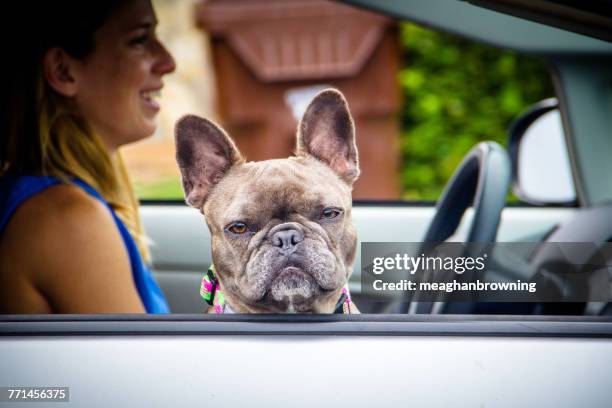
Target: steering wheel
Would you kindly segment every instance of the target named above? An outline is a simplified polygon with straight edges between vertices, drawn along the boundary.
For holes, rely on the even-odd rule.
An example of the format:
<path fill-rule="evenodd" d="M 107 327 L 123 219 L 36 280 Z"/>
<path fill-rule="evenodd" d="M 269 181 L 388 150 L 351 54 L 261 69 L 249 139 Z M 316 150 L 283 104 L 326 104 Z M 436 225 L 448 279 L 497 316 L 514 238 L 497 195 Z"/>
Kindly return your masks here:
<path fill-rule="evenodd" d="M 469 243 L 486 243 L 495 242 L 501 214 L 506 202 L 506 195 L 509 189 L 512 177 L 511 162 L 507 151 L 498 142 L 480 142 L 469 151 L 445 187 L 436 207 L 436 212 L 429 226 L 424 238 L 424 243 L 444 242 L 455 232 L 467 208 L 472 205 L 474 209 L 473 216 L 470 222 L 464 242 Z"/>
<path fill-rule="evenodd" d="M 444 242 L 455 233 L 467 208 L 473 206 L 474 211 L 467 230 L 467 236 L 462 241 L 468 243 L 490 243 L 495 242 L 501 214 L 506 202 L 506 195 L 509 189 L 512 177 L 511 162 L 508 154 L 504 147 L 495 142 L 480 142 L 468 152 L 445 187 L 436 207 L 436 212 L 426 232 L 423 245 Z M 445 302 L 425 302 L 413 301 L 408 304 L 402 304 L 399 309 L 404 313 L 436 313 L 444 306 Z"/>

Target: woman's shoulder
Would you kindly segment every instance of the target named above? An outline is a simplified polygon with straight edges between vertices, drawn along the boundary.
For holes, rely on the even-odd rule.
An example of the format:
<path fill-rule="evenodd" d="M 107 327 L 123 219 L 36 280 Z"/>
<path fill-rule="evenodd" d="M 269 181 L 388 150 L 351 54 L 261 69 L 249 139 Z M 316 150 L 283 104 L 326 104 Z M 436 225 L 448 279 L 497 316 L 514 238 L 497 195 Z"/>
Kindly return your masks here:
<path fill-rule="evenodd" d="M 21 259 L 22 265 L 30 265 L 30 269 L 35 269 L 43 261 L 49 266 L 54 263 L 63 264 L 95 252 L 86 250 L 92 247 L 98 248 L 106 246 L 116 247 L 118 243 L 122 245 L 121 238 L 111 213 L 104 203 L 89 194 L 78 186 L 63 183 L 50 186 L 26 199 L 14 212 L 2 234 L 0 252 L 14 253 L 13 259 Z"/>
<path fill-rule="evenodd" d="M 3 274 L 7 285 L 17 287 L 17 280 L 25 281 L 28 286 L 36 289 L 40 297 L 46 299 L 52 311 L 64 313 L 115 312 L 143 312 L 143 307 L 133 282 L 129 256 L 117 226 L 106 204 L 92 196 L 78 186 L 66 184 L 58 184 L 47 188 L 29 198 L 16 210 L 0 240 L 0 278 Z"/>

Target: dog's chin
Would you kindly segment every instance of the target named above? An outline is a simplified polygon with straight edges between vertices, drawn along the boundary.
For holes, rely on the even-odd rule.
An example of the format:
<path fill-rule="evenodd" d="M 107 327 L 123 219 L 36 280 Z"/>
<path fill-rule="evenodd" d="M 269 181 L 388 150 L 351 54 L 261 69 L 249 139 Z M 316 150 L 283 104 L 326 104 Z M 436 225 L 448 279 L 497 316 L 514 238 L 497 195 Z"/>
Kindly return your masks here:
<path fill-rule="evenodd" d="M 273 280 L 269 288 L 269 295 L 272 301 L 278 305 L 278 307 L 288 313 L 298 313 L 310 311 L 312 305 L 319 290 L 318 285 L 312 275 L 295 266 L 287 266 Z"/>

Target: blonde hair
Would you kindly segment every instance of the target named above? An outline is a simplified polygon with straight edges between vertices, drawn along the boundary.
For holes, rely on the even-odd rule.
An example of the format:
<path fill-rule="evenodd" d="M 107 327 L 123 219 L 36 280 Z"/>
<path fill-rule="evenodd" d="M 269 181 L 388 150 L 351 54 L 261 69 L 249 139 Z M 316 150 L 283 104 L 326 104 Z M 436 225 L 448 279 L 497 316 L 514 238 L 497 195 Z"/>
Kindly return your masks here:
<path fill-rule="evenodd" d="M 69 183 L 76 177 L 92 187 L 101 194 L 125 225 L 134 239 L 143 259 L 148 262 L 150 258 L 147 241 L 139 214 L 138 207 L 139 203 L 135 195 L 122 157 L 119 151 L 110 153 L 101 140 L 92 130 L 83 117 L 79 115 L 71 100 L 59 95 L 50 88 L 43 79 L 41 73 L 38 80 L 36 103 L 38 109 L 38 132 L 42 175 L 55 176 Z"/>

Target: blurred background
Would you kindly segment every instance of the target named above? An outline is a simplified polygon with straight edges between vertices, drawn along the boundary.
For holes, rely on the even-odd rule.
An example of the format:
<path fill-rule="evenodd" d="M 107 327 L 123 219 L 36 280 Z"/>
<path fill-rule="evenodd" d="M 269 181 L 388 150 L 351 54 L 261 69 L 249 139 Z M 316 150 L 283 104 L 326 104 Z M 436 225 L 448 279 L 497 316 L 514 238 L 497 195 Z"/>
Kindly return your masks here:
<path fill-rule="evenodd" d="M 356 125 L 362 172 L 352 195 L 359 200 L 389 200 L 434 201 L 462 158 L 472 146 L 482 140 L 495 140 L 506 146 L 507 130 L 512 120 L 531 104 L 554 95 L 549 72 L 541 61 L 412 24 L 403 23 L 339 3 L 322 0 L 153 0 L 159 20 L 158 35 L 177 60 L 177 71 L 167 77 L 160 101 L 162 106 L 158 129 L 154 137 L 122 149 L 140 199 L 160 200 L 183 198 L 174 157 L 173 123 L 184 114 L 193 113 L 209 118 L 222 125 L 235 140 L 248 161 L 290 156 L 293 150 L 297 123 L 311 97 L 320 90 L 331 86 L 340 89 L 346 96 Z"/>

